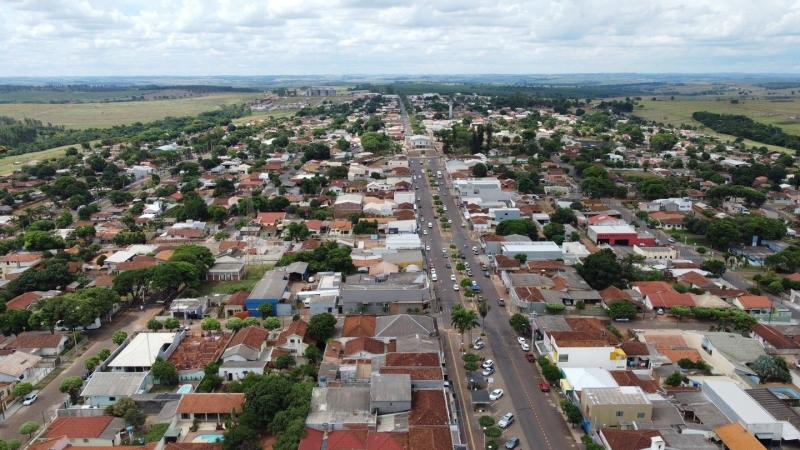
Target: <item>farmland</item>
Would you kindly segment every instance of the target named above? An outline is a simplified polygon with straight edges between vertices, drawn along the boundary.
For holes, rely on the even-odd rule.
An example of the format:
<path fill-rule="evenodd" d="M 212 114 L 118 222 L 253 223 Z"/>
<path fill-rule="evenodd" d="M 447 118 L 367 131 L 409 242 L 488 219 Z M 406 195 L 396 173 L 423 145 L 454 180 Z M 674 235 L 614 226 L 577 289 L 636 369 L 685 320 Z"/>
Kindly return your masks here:
<path fill-rule="evenodd" d="M 77 103 L 59 104 L 37 103 L 14 103 L 0 104 L 0 115 L 21 119 L 26 117 L 36 119 L 46 123 L 79 129 L 92 128 L 107 128 L 115 125 L 139 122 L 147 122 L 171 116 L 176 117 L 196 115 L 201 112 L 212 110 L 221 105 L 239 104 L 261 97 L 256 93 L 226 93 L 187 98 L 145 101 L 98 103 Z"/>

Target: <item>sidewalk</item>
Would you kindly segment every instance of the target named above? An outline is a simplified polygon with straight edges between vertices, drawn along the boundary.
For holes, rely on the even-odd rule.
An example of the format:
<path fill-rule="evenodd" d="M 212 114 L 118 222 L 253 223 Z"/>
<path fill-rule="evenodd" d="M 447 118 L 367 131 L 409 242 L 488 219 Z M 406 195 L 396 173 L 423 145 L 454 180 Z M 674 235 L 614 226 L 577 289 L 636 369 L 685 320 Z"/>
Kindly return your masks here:
<path fill-rule="evenodd" d="M 0 424 L 4 423 L 14 415 L 22 406 L 22 401 L 17 401 L 9 406 L 0 416 Z"/>

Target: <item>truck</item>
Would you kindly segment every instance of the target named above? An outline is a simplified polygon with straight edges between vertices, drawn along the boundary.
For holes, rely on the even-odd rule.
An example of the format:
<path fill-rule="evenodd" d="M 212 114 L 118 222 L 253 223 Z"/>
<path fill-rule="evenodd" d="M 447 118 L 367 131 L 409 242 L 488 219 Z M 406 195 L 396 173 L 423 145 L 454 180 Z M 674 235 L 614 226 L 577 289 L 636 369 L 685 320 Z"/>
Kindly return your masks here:
<path fill-rule="evenodd" d="M 95 320 L 82 328 L 84 330 L 89 330 L 100 329 L 101 323 L 99 316 Z M 73 331 L 66 327 L 63 323 L 63 321 L 58 321 L 55 326 L 56 330 L 61 331 Z M 80 329 L 80 327 L 76 327 L 76 329 Z"/>

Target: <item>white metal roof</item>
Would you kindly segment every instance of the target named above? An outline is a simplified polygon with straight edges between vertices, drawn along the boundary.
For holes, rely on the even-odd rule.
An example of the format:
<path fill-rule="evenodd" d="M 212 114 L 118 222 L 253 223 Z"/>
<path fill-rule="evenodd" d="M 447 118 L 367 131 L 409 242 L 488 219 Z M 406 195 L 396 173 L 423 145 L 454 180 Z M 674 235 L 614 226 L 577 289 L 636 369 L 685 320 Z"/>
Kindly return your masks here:
<path fill-rule="evenodd" d="M 153 333 L 145 332 L 137 335 L 110 363 L 110 367 L 150 367 L 159 355 L 162 346 L 171 344 L 174 340 L 177 333 Z"/>

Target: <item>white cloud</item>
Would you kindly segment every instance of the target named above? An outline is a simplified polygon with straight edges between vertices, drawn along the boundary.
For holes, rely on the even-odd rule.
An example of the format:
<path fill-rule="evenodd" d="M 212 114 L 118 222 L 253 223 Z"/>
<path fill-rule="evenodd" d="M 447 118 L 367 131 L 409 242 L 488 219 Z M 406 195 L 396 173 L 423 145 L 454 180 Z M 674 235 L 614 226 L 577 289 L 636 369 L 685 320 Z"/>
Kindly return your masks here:
<path fill-rule="evenodd" d="M 516 0 L 499 1 L 469 0 L 402 1 L 386 0 L 208 0 L 198 1 L 186 0 L 7 0 L 0 3 L 0 27 L 6 33 L 0 43 L 0 76 L 106 75 L 198 75 L 454 73 L 703 72 L 794 72 L 798 71 L 800 7 L 799 1 L 691 0 L 640 0 L 636 2 L 567 0 L 562 1 Z"/>

